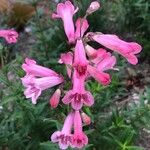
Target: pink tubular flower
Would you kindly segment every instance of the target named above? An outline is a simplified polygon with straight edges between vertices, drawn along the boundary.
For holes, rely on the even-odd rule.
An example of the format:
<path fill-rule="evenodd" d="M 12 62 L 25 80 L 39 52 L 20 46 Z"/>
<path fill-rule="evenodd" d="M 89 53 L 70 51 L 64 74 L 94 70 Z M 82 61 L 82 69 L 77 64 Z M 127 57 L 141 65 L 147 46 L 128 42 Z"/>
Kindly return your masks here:
<path fill-rule="evenodd" d="M 26 76 L 22 78 L 22 82 L 23 84 L 26 88 L 25 92 L 24 90 L 24 96 L 25 94 L 26 98 L 30 98 L 32 99 L 32 103 L 35 104 L 37 103 L 37 99 L 41 94 L 42 91 L 46 89 L 50 88 L 63 82 L 63 81 L 62 77 L 56 76 L 44 77 L 38 78 L 28 75 L 26 75 Z"/>
<path fill-rule="evenodd" d="M 71 66 L 72 67 L 73 60 L 73 56 L 72 52 L 67 52 L 69 53 L 65 53 L 61 54 L 61 57 L 58 62 L 61 64 L 64 63 L 66 65 L 68 77 L 71 78 L 72 70 Z"/>
<path fill-rule="evenodd" d="M 91 124 L 91 118 L 85 113 L 83 112 L 81 113 L 82 121 L 87 125 Z"/>
<path fill-rule="evenodd" d="M 87 106 L 92 106 L 94 103 L 94 99 L 92 95 L 89 91 L 86 91 L 84 85 L 85 87 L 84 83 L 85 85 L 85 77 L 82 77 L 78 78 L 77 75 L 76 71 L 74 71 L 73 78 L 73 89 L 67 92 L 63 99 L 62 100 L 64 104 L 68 104 L 71 103 L 72 108 L 76 110 L 82 109 L 81 108 L 84 103 Z"/>
<path fill-rule="evenodd" d="M 72 141 L 72 137 L 71 130 L 73 125 L 74 113 L 71 112 L 66 118 L 62 129 L 61 131 L 57 131 L 53 133 L 51 137 L 51 141 L 54 143 L 59 143 L 60 150 L 61 149 L 67 149 L 69 145 L 70 145 Z"/>
<path fill-rule="evenodd" d="M 25 63 L 23 63 L 22 67 L 24 71 L 28 74 L 39 77 L 54 76 L 56 75 L 57 77 L 57 73 L 50 69 L 36 64 L 36 61 L 32 60 L 33 59 L 26 58 L 25 61 Z"/>
<path fill-rule="evenodd" d="M 82 130 L 82 122 L 81 117 L 79 111 L 75 111 L 74 120 L 74 132 L 72 140 L 71 147 L 75 148 L 79 148 L 80 149 L 87 145 L 88 143 L 88 138 L 84 132 Z"/>
<path fill-rule="evenodd" d="M 100 3 L 97 1 L 93 1 L 90 5 L 86 12 L 87 14 L 91 14 L 96 11 L 100 8 Z"/>
<path fill-rule="evenodd" d="M 26 75 L 21 79 L 23 84 L 24 85 L 26 89 L 25 89 L 24 93 L 26 97 L 27 98 L 31 98 L 33 104 L 36 104 L 37 100 L 37 99 L 41 94 L 42 91 L 46 89 L 50 88 L 63 82 L 63 78 L 55 72 L 47 68 L 38 65 L 37 66 L 35 61 L 30 59 L 25 59 L 26 63 L 23 64 L 22 67 L 26 72 Z"/>
<path fill-rule="evenodd" d="M 0 37 L 6 38 L 5 39 L 9 44 L 13 43 L 16 43 L 17 42 L 18 34 L 16 31 L 12 30 L 0 30 Z"/>
<path fill-rule="evenodd" d="M 59 3 L 57 6 L 57 14 L 53 13 L 52 16 L 52 18 L 61 18 L 63 21 L 65 32 L 67 36 L 70 43 L 74 43 L 75 39 L 75 34 L 74 36 L 75 32 L 74 34 L 75 31 L 74 30 L 73 15 L 78 11 L 78 7 L 75 11 L 75 9 L 73 5 L 70 1 L 66 1 L 63 5 L 63 3 Z"/>
<path fill-rule="evenodd" d="M 82 40 L 79 39 L 79 41 L 78 39 L 75 47 L 74 57 L 74 61 L 73 65 L 75 69 L 77 72 L 77 76 L 79 77 L 86 76 L 87 70 L 88 61 L 87 60 L 84 47 Z"/>
<path fill-rule="evenodd" d="M 50 101 L 49 102 L 52 108 L 56 108 L 58 106 L 60 99 L 61 94 L 61 90 L 59 89 L 57 89 L 54 93 L 50 99 Z"/>
<path fill-rule="evenodd" d="M 111 81 L 110 76 L 108 73 L 104 73 L 103 71 L 99 70 L 96 68 L 90 65 L 89 64 L 87 69 L 90 75 L 97 81 L 101 84 L 104 85 L 108 85 L 110 82 Z"/>
<path fill-rule="evenodd" d="M 76 22 L 76 27 L 75 38 L 77 39 L 81 37 L 83 37 L 84 34 L 87 29 L 88 29 L 89 25 L 87 19 L 83 18 L 78 18 Z"/>
<path fill-rule="evenodd" d="M 105 34 L 99 34 L 89 33 L 91 39 L 92 39 L 104 46 L 112 50 L 117 52 L 126 58 L 131 64 L 136 65 L 138 62 L 138 60 L 136 56 L 134 55 L 137 54 L 142 50 L 141 46 L 137 43 L 133 42 L 126 42 L 120 39 L 115 35 Z"/>

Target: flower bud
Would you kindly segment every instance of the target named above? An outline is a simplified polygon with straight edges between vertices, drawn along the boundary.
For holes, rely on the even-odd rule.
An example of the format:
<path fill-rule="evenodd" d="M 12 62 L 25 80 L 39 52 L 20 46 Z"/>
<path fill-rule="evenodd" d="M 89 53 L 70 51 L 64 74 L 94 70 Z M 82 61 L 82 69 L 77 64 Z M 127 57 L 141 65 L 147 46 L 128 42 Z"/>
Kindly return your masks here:
<path fill-rule="evenodd" d="M 96 11 L 100 8 L 100 3 L 97 1 L 93 1 L 95 2 L 92 2 L 86 12 L 88 15 L 91 14 Z"/>
<path fill-rule="evenodd" d="M 86 113 L 82 112 L 81 114 L 82 120 L 86 125 L 89 125 L 91 123 L 91 119 Z"/>
<path fill-rule="evenodd" d="M 49 105 L 50 104 L 52 108 L 56 108 L 58 106 L 60 99 L 61 94 L 61 90 L 59 89 L 57 89 L 52 96 L 49 101 Z"/>

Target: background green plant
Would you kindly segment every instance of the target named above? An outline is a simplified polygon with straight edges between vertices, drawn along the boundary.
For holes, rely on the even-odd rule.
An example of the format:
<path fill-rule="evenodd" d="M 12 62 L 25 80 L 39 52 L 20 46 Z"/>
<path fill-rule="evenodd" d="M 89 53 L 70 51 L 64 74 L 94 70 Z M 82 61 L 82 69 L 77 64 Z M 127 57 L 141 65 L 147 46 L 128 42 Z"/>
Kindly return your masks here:
<path fill-rule="evenodd" d="M 38 7 L 39 0 L 28 2 L 35 8 L 36 12 L 32 19 L 27 22 L 25 26 L 31 29 L 29 35 L 25 32 L 20 32 L 20 38 L 17 44 L 8 46 L 3 39 L 0 48 L 1 59 L 0 82 L 0 149 L 3 150 L 9 149 L 10 150 L 48 150 L 46 149 L 58 150 L 58 146 L 50 142 L 50 136 L 56 129 L 61 129 L 64 119 L 70 108 L 66 107 L 61 103 L 57 109 L 51 109 L 48 101 L 53 90 L 46 90 L 38 100 L 38 104 L 34 107 L 29 100 L 26 100 L 23 94 L 23 87 L 19 78 L 25 76 L 21 66 L 26 56 L 36 59 L 38 63 L 53 69 L 65 75 L 65 67 L 57 64 L 57 62 L 61 52 L 64 52 L 69 49 L 63 29 L 62 22 L 58 20 L 51 20 L 49 16 L 45 16 L 44 9 Z M 95 105 L 91 108 L 84 107 L 84 111 L 92 118 L 92 124 L 89 126 L 84 126 L 84 129 L 88 135 L 89 139 L 89 145 L 84 149 L 91 150 L 140 150 L 145 148 L 143 147 L 138 147 L 138 140 L 140 137 L 140 133 L 142 129 L 149 130 L 150 128 L 150 86 L 145 86 L 138 102 L 132 101 L 127 102 L 124 103 L 123 97 L 129 94 L 129 92 L 124 83 L 124 71 L 127 66 L 124 60 L 117 56 L 119 60 L 117 65 L 120 70 L 119 72 L 111 72 L 112 76 L 112 84 L 105 88 L 94 81 L 89 81 L 86 88 L 91 91 L 95 98 Z M 90 24 L 90 31 L 100 31 L 104 33 L 114 33 L 127 40 L 132 41 L 136 40 L 142 45 L 144 49 L 140 58 L 140 63 L 144 63 L 150 55 L 149 50 L 150 46 L 149 39 L 150 27 L 149 29 L 150 19 L 150 3 L 145 0 L 102 0 L 101 3 L 102 8 L 87 18 Z M 90 0 L 86 0 L 77 1 L 73 0 L 75 4 L 79 5 L 81 11 L 77 12 L 77 16 L 83 16 L 86 9 L 90 5 Z M 55 10 L 55 3 L 50 2 L 46 4 L 50 10 Z M 5 18 L 2 22 L 1 27 L 7 27 Z M 69 82 L 65 87 L 66 90 L 69 89 Z M 30 44 L 31 39 L 33 42 Z M 25 36 L 26 42 L 24 39 Z"/>

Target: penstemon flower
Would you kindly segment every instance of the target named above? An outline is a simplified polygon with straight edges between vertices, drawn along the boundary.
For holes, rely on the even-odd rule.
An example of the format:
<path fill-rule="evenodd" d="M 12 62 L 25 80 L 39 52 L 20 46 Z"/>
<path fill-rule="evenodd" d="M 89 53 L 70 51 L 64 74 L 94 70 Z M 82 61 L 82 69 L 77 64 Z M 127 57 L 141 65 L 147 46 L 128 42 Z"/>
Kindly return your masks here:
<path fill-rule="evenodd" d="M 74 120 L 74 133 L 72 138 L 72 142 L 71 145 L 72 143 L 71 147 L 73 148 L 77 148 L 81 149 L 82 148 L 88 144 L 88 138 L 84 132 L 83 133 L 82 126 L 82 122 L 81 118 L 80 113 L 79 111 L 75 111 Z"/>
<path fill-rule="evenodd" d="M 51 137 L 51 141 L 55 143 L 58 143 L 60 148 L 63 149 L 67 149 L 68 147 L 69 146 L 70 146 L 72 141 L 72 137 L 73 135 L 71 134 L 71 130 L 73 126 L 74 120 L 74 114 L 72 111 L 66 118 L 62 129 L 61 131 L 57 131 L 52 134 Z"/>
<path fill-rule="evenodd" d="M 142 49 L 140 45 L 134 42 L 126 42 L 120 39 L 119 38 L 118 36 L 114 35 L 98 33 L 88 33 L 88 37 L 92 40 L 93 40 L 110 49 L 117 52 L 123 56 L 128 60 L 128 62 L 134 65 L 135 65 L 138 63 L 137 56 L 136 58 L 135 54 L 141 53 L 140 52 Z"/>
<path fill-rule="evenodd" d="M 75 34 L 74 32 L 75 28 L 74 30 L 73 16 L 78 10 L 78 8 L 75 9 L 73 5 L 70 1 L 66 1 L 63 5 L 63 3 L 59 3 L 57 6 L 57 13 L 53 13 L 52 16 L 52 18 L 61 18 L 63 22 L 64 26 L 64 29 L 66 34 L 68 38 L 68 40 L 70 43 L 74 43 L 75 39 Z"/>
<path fill-rule="evenodd" d="M 14 43 L 16 43 L 17 42 L 18 34 L 15 30 L 0 30 L 0 37 L 3 37 L 9 44 Z"/>
<path fill-rule="evenodd" d="M 52 70 L 45 67 L 44 67 L 37 65 L 35 61 L 28 58 L 26 58 L 25 62 L 27 62 L 22 65 L 22 67 L 26 73 L 26 75 L 21 79 L 23 84 L 26 89 L 25 88 L 24 95 L 27 97 L 25 98 L 30 98 L 32 99 L 32 103 L 35 104 L 37 103 L 37 100 L 43 90 L 50 88 L 59 84 L 63 82 L 63 78 L 55 72 Z"/>
<path fill-rule="evenodd" d="M 116 35 L 105 34 L 98 32 L 91 32 L 85 33 L 89 27 L 89 23 L 86 17 L 94 12 L 100 8 L 100 4 L 96 1 L 92 2 L 86 12 L 84 17 L 80 17 L 76 20 L 74 25 L 73 19 L 73 15 L 77 12 L 78 8 L 75 11 L 75 6 L 68 0 L 64 3 L 59 3 L 57 6 L 57 13 L 53 13 L 52 16 L 54 18 L 61 18 L 63 22 L 65 32 L 67 36 L 68 40 L 70 44 L 74 44 L 70 51 L 65 53 L 61 54 L 60 58 L 58 62 L 65 65 L 68 78 L 72 84 L 71 89 L 65 92 L 62 102 L 67 105 L 71 105 L 72 111 L 66 118 L 62 130 L 54 132 L 51 137 L 51 141 L 59 144 L 60 149 L 66 149 L 70 146 L 73 148 L 77 148 L 81 149 L 88 144 L 88 138 L 84 132 L 83 133 L 82 122 L 88 126 L 91 122 L 91 118 L 82 111 L 82 106 L 91 107 L 94 103 L 94 98 L 90 91 L 86 91 L 86 82 L 92 77 L 99 83 L 105 86 L 111 83 L 111 76 L 108 71 L 111 70 L 118 70 L 115 68 L 116 60 L 115 56 L 112 55 L 112 53 L 103 48 L 95 49 L 89 45 L 88 41 L 93 41 L 98 43 L 103 46 L 111 50 L 120 54 L 127 59 L 128 62 L 134 65 L 137 64 L 138 60 L 136 56 L 142 50 L 141 46 L 137 43 L 133 42 L 127 42 L 122 40 Z M 50 88 L 63 82 L 65 79 L 54 71 L 50 69 L 37 65 L 35 61 L 27 58 L 22 66 L 23 70 L 27 73 L 22 79 L 22 82 L 26 89 L 25 89 L 24 93 L 27 98 L 31 98 L 33 104 L 36 104 L 38 98 L 43 90 Z M 56 108 L 60 102 L 61 92 L 59 87 L 54 93 L 50 99 L 49 102 L 52 108 Z M 60 86 L 63 88 L 63 85 Z"/>
<path fill-rule="evenodd" d="M 92 106 L 94 103 L 94 99 L 91 93 L 90 92 L 85 90 L 85 77 L 78 78 L 77 76 L 77 72 L 75 71 L 73 75 L 73 89 L 69 91 L 68 91 L 62 100 L 64 104 L 68 104 L 71 103 L 72 108 L 76 110 L 78 110 L 82 108 L 83 104 L 85 104 L 87 106 Z"/>

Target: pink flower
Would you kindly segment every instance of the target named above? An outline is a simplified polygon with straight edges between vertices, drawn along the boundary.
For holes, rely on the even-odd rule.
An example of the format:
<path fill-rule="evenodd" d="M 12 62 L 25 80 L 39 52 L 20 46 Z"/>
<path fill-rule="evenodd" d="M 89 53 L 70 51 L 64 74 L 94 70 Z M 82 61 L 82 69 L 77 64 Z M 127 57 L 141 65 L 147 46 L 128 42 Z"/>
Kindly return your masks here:
<path fill-rule="evenodd" d="M 51 141 L 54 143 L 59 143 L 60 150 L 61 149 L 67 149 L 70 145 L 72 141 L 72 137 L 71 130 L 73 125 L 74 113 L 71 112 L 66 118 L 62 129 L 61 131 L 57 131 L 53 133 L 51 137 Z"/>
<path fill-rule="evenodd" d="M 93 1 L 90 5 L 86 12 L 87 14 L 91 14 L 96 11 L 100 8 L 100 3 L 97 1 Z"/>
<path fill-rule="evenodd" d="M 37 99 L 41 94 L 42 91 L 46 89 L 50 88 L 63 82 L 63 81 L 62 77 L 56 76 L 44 77 L 38 78 L 28 75 L 27 75 L 21 79 L 23 84 L 24 85 L 26 89 L 25 88 L 24 94 L 26 97 L 27 98 L 31 98 L 33 104 L 36 104 L 37 103 Z"/>
<path fill-rule="evenodd" d="M 69 53 L 65 53 L 61 54 L 61 57 L 58 62 L 61 64 L 64 63 L 66 65 L 68 77 L 71 78 L 72 70 L 73 56 L 72 52 L 67 52 Z"/>
<path fill-rule="evenodd" d="M 109 69 L 113 69 L 114 65 L 116 64 L 116 60 L 115 56 L 108 56 L 106 57 L 97 64 L 97 69 L 100 71 L 105 71 Z"/>
<path fill-rule="evenodd" d="M 76 39 L 81 38 L 79 37 L 83 37 L 84 34 L 87 29 L 88 29 L 89 25 L 87 19 L 83 18 L 78 18 L 76 22 L 76 30 L 75 35 Z"/>
<path fill-rule="evenodd" d="M 120 39 L 115 35 L 106 34 L 102 34 L 96 33 L 98 34 L 90 33 L 89 34 L 90 36 L 89 37 L 102 45 L 112 50 L 117 52 L 126 58 L 131 64 L 136 65 L 138 62 L 138 60 L 136 56 L 134 55 L 137 54 L 142 50 L 141 46 L 137 43 L 133 42 L 126 42 Z"/>
<path fill-rule="evenodd" d="M 82 124 L 81 117 L 79 111 L 75 111 L 74 120 L 74 132 L 71 145 L 72 148 L 77 148 L 81 149 L 82 148 L 88 144 L 88 138 L 84 132 L 83 132 L 82 128 Z"/>
<path fill-rule="evenodd" d="M 85 50 L 86 48 L 86 52 L 89 58 L 92 62 L 97 64 L 98 63 L 103 59 L 107 57 L 111 56 L 111 53 L 106 51 L 105 49 L 101 48 L 100 48 L 97 50 L 92 47 L 88 45 L 86 45 Z"/>
<path fill-rule="evenodd" d="M 85 87 L 84 83 L 85 85 L 85 77 L 81 77 L 79 78 L 77 77 L 77 73 L 78 72 L 74 71 L 73 78 L 73 89 L 67 92 L 63 99 L 62 100 L 64 104 L 68 104 L 71 103 L 72 108 L 76 110 L 82 109 L 81 108 L 84 103 L 87 106 L 92 106 L 94 103 L 94 99 L 92 95 L 89 91 L 86 91 L 84 85 Z"/>
<path fill-rule="evenodd" d="M 63 5 L 63 3 L 59 3 L 57 6 L 57 14 L 53 13 L 52 16 L 52 18 L 61 18 L 63 22 L 64 26 L 64 29 L 70 43 L 74 43 L 75 39 L 75 34 L 74 36 L 75 32 L 74 30 L 73 15 L 78 11 L 78 7 L 75 11 L 75 9 L 73 5 L 70 1 L 66 1 Z"/>
<path fill-rule="evenodd" d="M 17 42 L 18 34 L 16 31 L 12 30 L 0 30 L 0 37 L 6 38 L 5 39 L 9 44 L 13 43 L 16 43 Z"/>
<path fill-rule="evenodd" d="M 61 94 L 61 90 L 59 89 L 57 89 L 52 96 L 49 101 L 50 104 L 52 108 L 56 108 L 58 106 L 60 99 Z"/>
<path fill-rule="evenodd" d="M 77 76 L 79 77 L 86 76 L 87 70 L 88 61 L 87 60 L 84 47 L 82 40 L 79 39 L 79 41 L 78 39 L 75 47 L 74 57 L 74 61 L 73 65 L 75 69 L 77 72 Z"/>
<path fill-rule="evenodd" d="M 91 118 L 85 113 L 83 112 L 81 113 L 82 121 L 87 125 L 91 124 Z"/>
<path fill-rule="evenodd" d="M 96 68 L 90 65 L 89 64 L 87 69 L 90 75 L 97 81 L 101 84 L 103 85 L 107 85 L 111 82 L 110 75 L 107 73 L 102 72 L 104 71 L 99 70 Z"/>
<path fill-rule="evenodd" d="M 26 58 L 25 61 L 25 63 L 23 63 L 22 67 L 24 71 L 28 74 L 39 77 L 53 76 L 57 76 L 57 73 L 50 69 L 36 64 L 36 61 L 32 60 L 33 59 Z"/>
<path fill-rule="evenodd" d="M 32 103 L 35 104 L 37 103 L 37 99 L 41 94 L 42 91 L 46 89 L 50 88 L 63 82 L 63 78 L 55 72 L 54 71 L 44 67 L 37 65 L 35 61 L 30 59 L 25 59 L 26 63 L 23 64 L 22 67 L 26 72 L 26 75 L 21 79 L 23 84 L 24 85 L 26 89 L 25 89 L 24 93 L 26 97 L 26 98 L 30 98 L 32 99 Z"/>
<path fill-rule="evenodd" d="M 89 66 L 89 62 L 87 60 L 84 47 L 82 40 L 77 40 L 77 41 L 74 54 L 74 61 L 73 65 L 77 73 L 77 78 L 83 77 L 83 78 L 87 77 L 87 73 L 88 73 L 93 77 L 100 83 L 104 85 L 106 85 L 110 83 L 110 78 L 109 74 L 105 73 L 104 74 L 102 70 L 98 71 L 98 69 L 90 65 Z"/>

